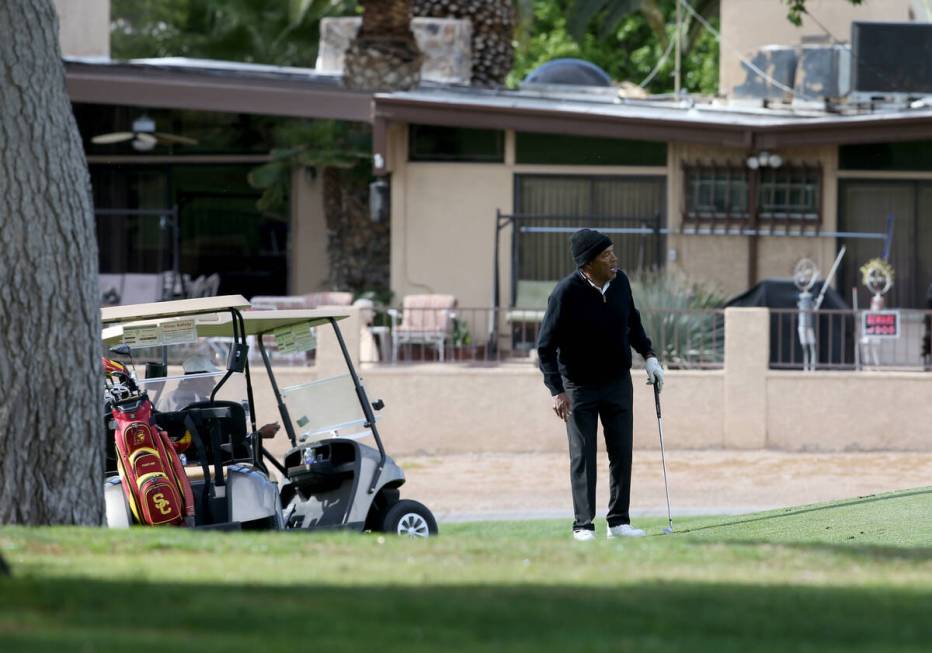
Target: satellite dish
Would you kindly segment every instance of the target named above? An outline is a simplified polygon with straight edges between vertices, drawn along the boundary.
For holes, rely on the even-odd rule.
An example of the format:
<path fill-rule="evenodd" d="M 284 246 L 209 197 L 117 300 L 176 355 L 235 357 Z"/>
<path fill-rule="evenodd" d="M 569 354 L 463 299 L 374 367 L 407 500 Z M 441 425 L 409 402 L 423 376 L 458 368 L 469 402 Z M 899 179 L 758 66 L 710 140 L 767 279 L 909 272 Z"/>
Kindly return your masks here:
<path fill-rule="evenodd" d="M 92 143 L 100 145 L 112 144 L 130 141 L 133 148 L 138 151 L 151 151 L 157 144 L 170 145 L 176 144 L 183 145 L 195 145 L 199 142 L 194 139 L 174 134 L 155 132 L 155 120 L 144 114 L 134 120 L 131 131 L 116 132 L 98 135 L 91 139 Z"/>

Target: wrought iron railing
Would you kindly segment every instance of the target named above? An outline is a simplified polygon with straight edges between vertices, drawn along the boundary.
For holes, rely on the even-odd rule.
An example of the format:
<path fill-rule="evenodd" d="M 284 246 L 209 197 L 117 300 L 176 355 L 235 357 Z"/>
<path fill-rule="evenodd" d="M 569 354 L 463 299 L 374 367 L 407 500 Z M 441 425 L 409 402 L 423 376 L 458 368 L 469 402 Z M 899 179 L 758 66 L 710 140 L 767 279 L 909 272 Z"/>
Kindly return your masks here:
<path fill-rule="evenodd" d="M 725 334 L 724 323 L 724 309 L 642 309 L 640 313 L 643 326 L 664 366 L 670 369 L 721 369 L 724 365 Z"/>
<path fill-rule="evenodd" d="M 408 308 L 408 319 L 419 327 L 402 332 L 403 322 L 394 326 L 397 334 L 383 327 L 370 328 L 362 349 L 362 362 L 389 365 L 404 365 L 430 362 L 488 364 L 506 362 L 536 362 L 536 345 L 544 313 L 544 309 L 503 309 L 458 307 L 448 316 L 428 315 L 441 309 L 421 309 L 424 315 L 415 315 Z M 714 369 L 722 367 L 724 360 L 724 315 L 722 310 L 641 310 L 642 320 L 655 349 L 666 367 L 678 369 Z M 400 335 L 401 342 L 392 341 Z"/>
<path fill-rule="evenodd" d="M 932 370 L 929 348 L 930 329 L 932 325 L 932 311 L 899 309 L 897 335 L 865 335 L 863 329 L 865 311 L 843 310 L 822 310 L 810 313 L 814 351 L 814 370 Z M 806 362 L 805 349 L 801 341 L 807 337 L 800 334 L 800 311 L 793 309 L 770 309 L 770 368 L 775 369 L 804 369 Z"/>

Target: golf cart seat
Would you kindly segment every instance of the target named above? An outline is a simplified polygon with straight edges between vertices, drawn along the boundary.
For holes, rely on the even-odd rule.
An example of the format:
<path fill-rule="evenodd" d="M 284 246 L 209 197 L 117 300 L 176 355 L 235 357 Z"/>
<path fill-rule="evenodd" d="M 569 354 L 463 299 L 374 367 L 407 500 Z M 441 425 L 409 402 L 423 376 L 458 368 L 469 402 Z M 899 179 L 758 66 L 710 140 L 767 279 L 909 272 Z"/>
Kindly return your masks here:
<path fill-rule="evenodd" d="M 253 475 L 252 457 L 247 431 L 245 410 L 241 404 L 231 401 L 197 401 L 180 410 L 155 414 L 156 421 L 174 440 L 183 436 L 193 422 L 203 448 L 203 458 L 195 441 L 185 452 L 187 459 L 186 470 L 194 496 L 197 526 L 201 527 L 234 529 L 252 527 L 249 507 L 256 508 L 254 488 L 245 488 L 245 494 L 237 492 L 235 485 L 243 477 Z M 252 516 L 258 516 L 259 527 L 269 527 L 275 516 L 269 517 L 262 503 Z M 228 498 L 228 492 L 235 496 L 240 498 Z M 243 499 L 250 505 L 244 508 Z M 273 504 L 276 498 L 273 491 Z"/>
<path fill-rule="evenodd" d="M 208 401 L 195 402 L 178 411 L 156 413 L 155 418 L 158 425 L 165 430 L 173 440 L 180 439 L 186 430 L 185 418 L 190 417 L 194 423 L 203 443 L 208 464 L 214 464 L 214 444 L 220 447 L 220 460 L 223 465 L 251 459 L 248 440 L 245 410 L 241 404 L 231 401 Z M 196 448 L 192 445 L 187 454 L 188 459 L 193 462 L 197 459 Z M 216 427 L 218 436 L 215 441 L 212 432 Z"/>

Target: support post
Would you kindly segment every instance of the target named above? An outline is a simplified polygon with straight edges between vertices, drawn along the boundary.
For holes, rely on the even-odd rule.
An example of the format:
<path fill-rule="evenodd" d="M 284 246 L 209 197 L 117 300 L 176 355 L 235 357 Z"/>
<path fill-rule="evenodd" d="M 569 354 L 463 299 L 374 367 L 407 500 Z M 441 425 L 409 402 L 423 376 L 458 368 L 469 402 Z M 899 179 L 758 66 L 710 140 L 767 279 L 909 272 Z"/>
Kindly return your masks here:
<path fill-rule="evenodd" d="M 725 313 L 725 356 L 724 447 L 738 449 L 764 449 L 767 444 L 767 375 L 769 370 L 770 332 L 770 314 L 767 308 L 726 308 Z"/>

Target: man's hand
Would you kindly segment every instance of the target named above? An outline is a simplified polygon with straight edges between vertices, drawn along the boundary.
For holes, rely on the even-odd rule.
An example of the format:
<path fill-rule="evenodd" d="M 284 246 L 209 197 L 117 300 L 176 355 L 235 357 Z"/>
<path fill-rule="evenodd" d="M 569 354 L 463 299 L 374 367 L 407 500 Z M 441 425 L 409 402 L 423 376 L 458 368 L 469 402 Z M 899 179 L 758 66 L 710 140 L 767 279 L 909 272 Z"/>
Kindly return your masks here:
<path fill-rule="evenodd" d="M 566 423 L 568 416 L 572 413 L 569 400 L 565 392 L 557 394 L 553 398 L 553 410 L 558 417 Z"/>
<path fill-rule="evenodd" d="M 662 390 L 664 379 L 664 372 L 657 358 L 652 356 L 647 359 L 645 367 L 648 377 L 648 383 L 656 386 L 658 393 Z"/>
<path fill-rule="evenodd" d="M 280 427 L 278 423 L 269 423 L 271 424 L 266 424 L 259 428 L 258 431 L 260 438 L 265 439 L 269 439 L 273 438 L 278 431 Z"/>

